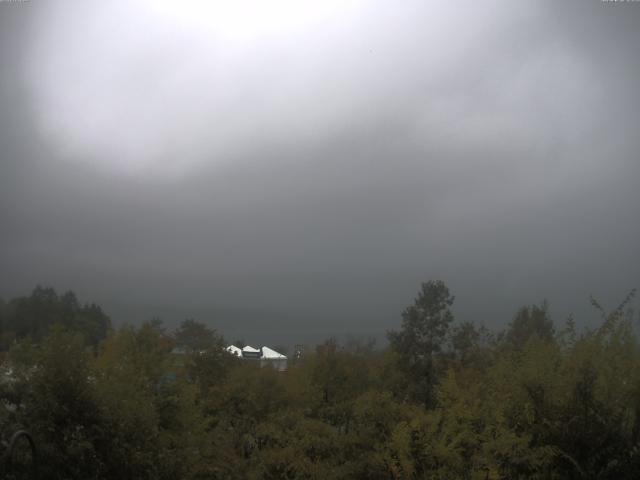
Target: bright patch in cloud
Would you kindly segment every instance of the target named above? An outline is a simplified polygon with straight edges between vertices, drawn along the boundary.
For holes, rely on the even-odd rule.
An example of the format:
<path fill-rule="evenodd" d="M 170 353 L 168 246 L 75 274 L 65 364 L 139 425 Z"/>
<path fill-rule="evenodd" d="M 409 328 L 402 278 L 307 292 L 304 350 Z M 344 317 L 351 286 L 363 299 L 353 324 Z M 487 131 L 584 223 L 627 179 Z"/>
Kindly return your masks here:
<path fill-rule="evenodd" d="M 31 80 L 35 108 L 39 114 L 42 131 L 66 157 L 90 163 L 115 172 L 170 174 L 184 172 L 203 162 L 222 162 L 263 141 L 272 142 L 298 136 L 301 123 L 293 118 L 308 107 L 304 99 L 320 100 L 310 119 L 313 128 L 331 125 L 342 113 L 342 105 L 323 103 L 313 91 L 319 70 L 326 69 L 322 59 L 341 42 L 335 34 L 351 21 L 358 5 L 357 1 L 256 0 L 216 1 L 194 0 L 139 0 L 131 2 L 77 2 L 73 8 L 44 10 L 38 26 L 38 33 L 31 52 L 28 76 Z"/>

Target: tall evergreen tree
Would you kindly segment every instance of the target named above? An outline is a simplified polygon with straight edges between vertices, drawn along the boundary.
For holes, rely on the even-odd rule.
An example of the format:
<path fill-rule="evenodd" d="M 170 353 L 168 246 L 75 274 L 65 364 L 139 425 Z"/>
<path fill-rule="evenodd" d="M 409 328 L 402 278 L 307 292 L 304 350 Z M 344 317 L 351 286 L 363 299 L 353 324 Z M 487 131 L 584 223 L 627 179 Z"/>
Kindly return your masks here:
<path fill-rule="evenodd" d="M 402 314 L 402 323 L 400 331 L 389 331 L 388 336 L 392 349 L 398 354 L 399 366 L 407 375 L 408 382 L 407 387 L 410 397 L 428 407 L 432 405 L 434 400 L 433 390 L 436 383 L 436 370 L 434 362 L 434 356 L 441 352 L 451 324 L 454 318 L 451 309 L 454 299 L 445 283 L 439 280 L 422 283 L 420 292 L 412 305 L 406 308 Z"/>

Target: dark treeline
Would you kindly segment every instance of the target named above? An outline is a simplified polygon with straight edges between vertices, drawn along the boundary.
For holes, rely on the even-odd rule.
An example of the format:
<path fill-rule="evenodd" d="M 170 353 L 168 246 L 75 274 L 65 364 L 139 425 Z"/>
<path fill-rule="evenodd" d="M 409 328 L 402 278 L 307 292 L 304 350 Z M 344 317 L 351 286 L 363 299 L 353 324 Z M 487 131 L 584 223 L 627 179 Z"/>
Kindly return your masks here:
<path fill-rule="evenodd" d="M 577 332 L 572 319 L 554 326 L 546 304 L 522 307 L 504 332 L 493 332 L 469 322 L 456 322 L 451 310 L 454 299 L 443 282 L 433 281 L 423 284 L 415 302 L 404 310 L 398 329 L 389 333 L 389 347 L 377 350 L 372 344 L 353 341 L 341 345 L 332 338 L 307 352 L 284 373 L 227 355 L 221 335 L 196 320 L 185 320 L 177 330 L 169 333 L 158 320 L 112 330 L 108 317 L 96 305 L 80 305 L 72 292 L 59 296 L 51 289 L 37 288 L 30 296 L 0 303 L 3 354 L 0 387 L 0 430 L 3 436 L 22 428 L 32 431 L 39 449 L 39 477 L 50 479 L 614 479 L 636 479 L 640 470 L 640 347 L 634 334 L 632 313 L 626 310 L 631 296 L 615 311 L 606 314 L 594 299 L 592 304 L 602 312 L 602 323 L 595 329 Z"/>
<path fill-rule="evenodd" d="M 36 342 L 41 340 L 48 335 L 54 325 L 72 331 L 83 334 L 87 343 L 94 346 L 105 339 L 110 328 L 110 320 L 100 307 L 94 304 L 81 305 L 73 292 L 67 292 L 59 296 L 53 288 L 45 288 L 38 286 L 32 292 L 30 296 L 15 298 L 5 304 L 0 298 L 0 349 L 4 351 L 17 340 L 27 337 Z"/>

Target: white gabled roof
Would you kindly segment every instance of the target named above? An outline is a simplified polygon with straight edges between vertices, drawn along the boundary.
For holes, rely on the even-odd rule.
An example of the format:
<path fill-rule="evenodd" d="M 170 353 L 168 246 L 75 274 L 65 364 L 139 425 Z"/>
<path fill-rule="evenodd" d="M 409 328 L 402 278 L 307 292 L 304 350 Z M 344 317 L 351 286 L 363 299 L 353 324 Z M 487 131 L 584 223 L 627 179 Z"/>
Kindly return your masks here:
<path fill-rule="evenodd" d="M 267 359 L 285 359 L 288 358 L 284 355 L 268 347 L 264 346 L 262 348 L 262 358 Z"/>
<path fill-rule="evenodd" d="M 231 345 L 226 348 L 226 351 L 236 356 L 241 356 L 242 354 L 242 350 L 239 348 L 233 345 Z"/>
<path fill-rule="evenodd" d="M 258 353 L 261 351 L 259 350 L 247 345 L 241 350 L 244 352 Z"/>

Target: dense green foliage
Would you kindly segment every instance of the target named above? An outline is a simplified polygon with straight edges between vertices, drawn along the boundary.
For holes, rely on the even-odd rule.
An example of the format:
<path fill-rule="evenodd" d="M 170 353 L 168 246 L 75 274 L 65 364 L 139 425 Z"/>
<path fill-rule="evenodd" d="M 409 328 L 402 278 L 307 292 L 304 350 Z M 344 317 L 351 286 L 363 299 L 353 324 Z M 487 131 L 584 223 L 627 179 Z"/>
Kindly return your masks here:
<path fill-rule="evenodd" d="M 25 340 L 13 343 L 2 366 L 0 428 L 4 434 L 24 427 L 33 432 L 40 449 L 40 476 L 49 479 L 536 479 L 635 479 L 640 471 L 640 346 L 633 332 L 632 316 L 622 307 L 604 317 L 596 330 L 577 332 L 572 319 L 555 330 L 546 305 L 521 308 L 506 331 L 495 334 L 469 323 L 456 323 L 450 309 L 453 299 L 443 282 L 425 282 L 414 304 L 404 311 L 399 331 L 389 333 L 390 347 L 382 349 L 354 341 L 341 345 L 331 338 L 281 373 L 225 354 L 223 339 L 214 331 L 193 320 L 185 321 L 177 331 L 169 334 L 158 321 L 111 330 L 97 348 L 88 347 L 86 331 L 74 323 L 57 322 L 46 334 L 23 335 Z M 176 355 L 175 345 L 189 348 Z"/>

